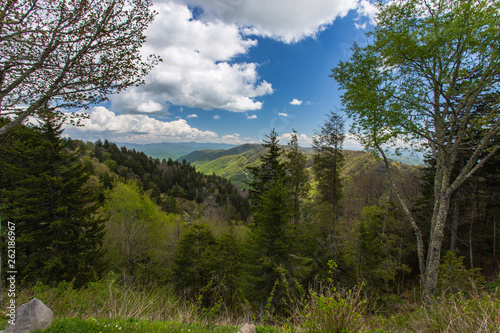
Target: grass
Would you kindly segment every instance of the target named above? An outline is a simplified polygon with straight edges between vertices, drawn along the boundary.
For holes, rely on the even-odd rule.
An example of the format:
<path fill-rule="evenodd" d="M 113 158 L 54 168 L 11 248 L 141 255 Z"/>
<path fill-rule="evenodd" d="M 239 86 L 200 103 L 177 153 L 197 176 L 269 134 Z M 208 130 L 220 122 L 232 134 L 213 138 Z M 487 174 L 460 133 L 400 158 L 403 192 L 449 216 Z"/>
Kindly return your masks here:
<path fill-rule="evenodd" d="M 358 332 L 371 333 L 394 332 L 417 332 L 421 333 L 434 332 L 500 332 L 500 286 L 495 284 L 495 289 L 476 289 L 469 293 L 442 293 L 435 301 L 432 307 L 425 308 L 420 303 L 418 294 L 386 302 L 383 309 L 374 309 L 359 290 L 353 291 L 331 288 L 294 303 L 291 309 L 289 318 L 271 318 L 269 322 L 264 322 L 259 314 L 241 308 L 236 312 L 222 306 L 215 311 L 211 309 L 200 309 L 197 305 L 177 296 L 167 287 L 132 288 L 120 285 L 113 276 L 78 290 L 73 288 L 71 284 L 63 283 L 56 287 L 49 287 L 40 284 L 27 290 L 22 291 L 17 298 L 18 304 L 24 303 L 36 296 L 54 311 L 55 321 L 44 333 L 71 333 L 160 332 L 191 332 L 195 333 L 216 332 L 236 332 L 246 322 L 257 323 L 257 333 Z M 0 330 L 7 324 L 4 317 L 0 322 Z M 272 322 L 273 326 L 265 326 Z"/>
<path fill-rule="evenodd" d="M 203 333 L 207 332 L 222 333 L 233 333 L 238 331 L 238 328 L 234 326 L 220 326 L 206 325 L 199 323 L 190 324 L 175 322 L 152 322 L 145 320 L 140 320 L 132 318 L 125 319 L 115 318 L 92 318 L 88 319 L 70 318 L 57 318 L 49 328 L 38 332 L 49 333 L 64 333 L 68 332 L 77 333 L 119 333 L 123 332 L 130 333 L 172 333 L 183 332 Z"/>

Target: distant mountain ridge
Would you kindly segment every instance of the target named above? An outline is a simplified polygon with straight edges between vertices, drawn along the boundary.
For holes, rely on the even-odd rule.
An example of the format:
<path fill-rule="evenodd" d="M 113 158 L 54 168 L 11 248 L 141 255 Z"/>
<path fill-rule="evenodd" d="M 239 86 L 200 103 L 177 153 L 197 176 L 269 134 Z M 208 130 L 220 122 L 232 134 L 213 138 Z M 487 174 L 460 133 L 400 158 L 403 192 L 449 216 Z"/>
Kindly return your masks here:
<path fill-rule="evenodd" d="M 234 183 L 238 187 L 243 189 L 247 188 L 246 183 L 251 180 L 247 167 L 257 166 L 260 162 L 259 158 L 264 149 L 261 144 L 247 144 L 224 150 L 209 150 L 195 151 L 176 159 L 180 161 L 184 160 L 196 167 L 196 170 L 205 174 L 214 174 L 227 179 Z M 344 150 L 346 157 L 346 161 L 343 168 L 342 173 L 345 179 L 350 179 L 368 171 L 380 174 L 384 173 L 385 171 L 382 161 L 374 155 L 361 151 Z M 311 148 L 302 148 L 303 153 L 307 156 L 306 168 L 312 166 L 312 156 L 313 152 Z M 416 167 L 403 162 L 393 162 L 393 165 L 402 170 L 409 170 Z"/>
<path fill-rule="evenodd" d="M 207 149 L 200 151 L 194 151 L 184 156 L 178 158 L 178 161 L 186 160 L 188 163 L 192 163 L 197 162 L 199 164 L 203 162 L 209 162 L 222 157 L 241 154 L 254 149 L 261 147 L 261 145 L 257 144 L 244 144 L 236 147 L 224 150 L 224 149 L 215 150 Z"/>
<path fill-rule="evenodd" d="M 117 143 L 118 146 L 124 146 L 130 150 L 134 149 L 143 152 L 147 155 L 161 160 L 171 158 L 172 160 L 176 160 L 180 157 L 195 151 L 210 150 L 227 150 L 236 147 L 236 145 L 221 143 L 204 143 L 188 142 L 172 143 L 165 142 L 161 143 L 140 144 L 132 143 Z"/>

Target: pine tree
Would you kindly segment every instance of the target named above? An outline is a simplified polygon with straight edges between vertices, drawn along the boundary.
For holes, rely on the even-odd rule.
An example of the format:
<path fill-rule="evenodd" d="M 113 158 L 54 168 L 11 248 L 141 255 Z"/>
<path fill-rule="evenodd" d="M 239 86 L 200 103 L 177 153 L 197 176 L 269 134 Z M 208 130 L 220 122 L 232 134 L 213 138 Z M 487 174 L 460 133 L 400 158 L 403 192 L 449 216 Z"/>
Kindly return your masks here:
<path fill-rule="evenodd" d="M 101 247 L 103 232 L 103 221 L 94 216 L 97 208 L 96 196 L 86 185 L 89 175 L 87 167 L 78 161 L 78 154 L 67 151 L 67 143 L 60 138 L 62 122 L 55 117 L 45 118 L 40 127 L 19 126 L 1 139 L 0 152 L 0 200 L 4 203 L 2 215 L 12 222 L 16 224 L 16 269 L 22 273 L 22 279 L 26 281 L 41 281 L 47 283 L 52 283 L 63 280 L 74 281 L 76 285 L 81 285 L 99 276 L 100 269 Z"/>

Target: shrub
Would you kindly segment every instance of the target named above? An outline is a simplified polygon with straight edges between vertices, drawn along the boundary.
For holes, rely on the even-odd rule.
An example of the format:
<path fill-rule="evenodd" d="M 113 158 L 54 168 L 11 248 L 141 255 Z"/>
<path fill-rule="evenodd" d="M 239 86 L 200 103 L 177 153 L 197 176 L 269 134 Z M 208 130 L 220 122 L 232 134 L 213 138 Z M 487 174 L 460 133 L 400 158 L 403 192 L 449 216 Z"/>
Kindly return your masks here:
<path fill-rule="evenodd" d="M 306 306 L 306 310 L 305 320 L 303 326 L 306 331 L 311 333 L 320 332 L 326 333 L 355 331 L 359 331 L 363 326 L 363 316 L 365 313 L 365 308 L 366 300 L 362 298 L 360 289 L 350 290 L 338 290 L 335 288 L 328 288 L 324 294 L 311 293 L 311 302 Z"/>

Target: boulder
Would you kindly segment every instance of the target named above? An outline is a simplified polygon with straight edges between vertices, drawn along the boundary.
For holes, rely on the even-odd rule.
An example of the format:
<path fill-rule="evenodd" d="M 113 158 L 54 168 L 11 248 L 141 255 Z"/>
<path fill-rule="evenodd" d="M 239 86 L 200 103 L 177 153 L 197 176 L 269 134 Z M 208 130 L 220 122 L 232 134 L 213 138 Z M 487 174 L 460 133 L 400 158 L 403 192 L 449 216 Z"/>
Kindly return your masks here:
<path fill-rule="evenodd" d="M 247 324 L 249 323 L 245 324 L 244 325 L 238 332 L 239 333 L 256 333 L 256 329 L 254 324 Z"/>
<path fill-rule="evenodd" d="M 34 298 L 29 302 L 22 305 L 15 311 L 15 326 L 9 323 L 3 333 L 29 333 L 38 330 L 47 328 L 52 323 L 53 317 L 53 311 L 45 305 L 39 299 Z"/>

